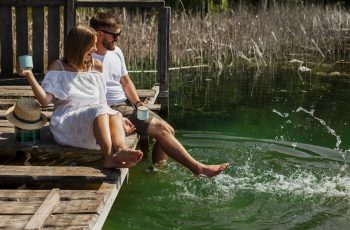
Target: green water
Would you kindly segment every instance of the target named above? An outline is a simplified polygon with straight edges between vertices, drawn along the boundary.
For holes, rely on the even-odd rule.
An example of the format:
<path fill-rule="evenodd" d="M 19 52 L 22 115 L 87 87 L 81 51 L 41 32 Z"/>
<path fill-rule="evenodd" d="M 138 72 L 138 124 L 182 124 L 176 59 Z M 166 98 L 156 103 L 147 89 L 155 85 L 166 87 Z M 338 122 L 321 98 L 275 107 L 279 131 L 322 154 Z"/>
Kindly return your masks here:
<path fill-rule="evenodd" d="M 253 73 L 228 73 L 214 74 L 181 72 L 171 74 L 171 106 L 168 120 L 176 129 L 178 138 L 195 158 L 210 164 L 229 162 L 232 166 L 222 174 L 212 179 L 199 179 L 192 176 L 189 171 L 172 161 L 164 168 L 157 171 L 149 171 L 150 159 L 146 159 L 139 165 L 131 169 L 129 184 L 122 187 L 103 229 L 350 229 L 350 178 L 349 174 L 350 136 L 349 122 L 350 114 L 350 79 L 338 77 L 320 77 L 309 74 L 303 75 L 303 83 L 296 73 L 268 73 L 257 75 Z"/>

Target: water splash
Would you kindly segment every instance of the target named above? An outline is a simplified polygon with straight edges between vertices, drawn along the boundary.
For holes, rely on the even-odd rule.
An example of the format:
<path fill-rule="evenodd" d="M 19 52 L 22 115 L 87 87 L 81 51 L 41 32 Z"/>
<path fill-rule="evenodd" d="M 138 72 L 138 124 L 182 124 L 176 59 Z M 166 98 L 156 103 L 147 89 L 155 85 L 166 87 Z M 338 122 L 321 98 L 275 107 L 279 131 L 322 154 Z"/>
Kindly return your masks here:
<path fill-rule="evenodd" d="M 237 167 L 237 173 L 243 173 L 240 176 L 224 173 L 211 180 L 197 180 L 187 181 L 179 180 L 175 182 L 177 188 L 176 197 L 171 197 L 174 199 L 187 199 L 195 201 L 225 202 L 231 200 L 240 193 L 264 194 L 268 194 L 279 197 L 287 197 L 299 199 L 313 199 L 316 197 L 323 199 L 341 197 L 345 198 L 350 196 L 350 178 L 338 176 L 325 176 L 320 178 L 311 172 L 300 169 L 289 175 L 284 175 L 278 172 L 271 170 L 259 171 L 259 173 L 255 172 L 255 166 L 248 161 L 247 164 Z"/>
<path fill-rule="evenodd" d="M 288 117 L 290 115 L 287 113 L 282 113 L 278 111 L 275 109 L 273 109 L 272 112 L 273 112 L 284 118 Z"/>
<path fill-rule="evenodd" d="M 329 127 L 324 120 L 315 116 L 314 115 L 314 111 L 313 109 L 309 111 L 303 108 L 304 107 L 300 107 L 295 111 L 298 112 L 302 111 L 304 112 L 310 115 L 310 116 L 318 121 L 327 129 L 328 133 L 329 133 L 336 138 L 336 150 L 340 150 L 340 144 L 342 143 L 341 138 L 340 136 L 336 134 L 335 130 Z M 344 155 L 343 157 L 345 157 Z"/>
<path fill-rule="evenodd" d="M 278 198 L 288 197 L 292 199 L 302 200 L 305 199 L 309 201 L 316 199 L 326 200 L 330 198 L 338 197 L 342 199 L 350 196 L 350 178 L 343 169 L 347 166 L 345 159 L 342 158 L 337 150 L 309 144 L 265 139 L 258 139 L 225 135 L 217 133 L 185 133 L 186 140 L 182 142 L 192 150 L 191 154 L 204 154 L 209 147 L 211 155 L 216 156 L 211 147 L 215 147 L 221 156 L 217 159 L 225 158 L 229 160 L 231 156 L 233 160 L 233 166 L 222 174 L 210 180 L 201 180 L 190 178 L 183 180 L 184 177 L 176 176 L 176 183 L 177 188 L 176 195 L 173 199 L 187 199 L 195 201 L 223 203 L 222 202 L 232 201 L 243 194 L 260 194 L 264 197 L 272 196 Z M 226 157 L 222 155 L 225 151 L 227 153 Z M 179 172 L 178 168 L 173 170 Z M 280 168 L 280 164 L 285 165 Z"/>

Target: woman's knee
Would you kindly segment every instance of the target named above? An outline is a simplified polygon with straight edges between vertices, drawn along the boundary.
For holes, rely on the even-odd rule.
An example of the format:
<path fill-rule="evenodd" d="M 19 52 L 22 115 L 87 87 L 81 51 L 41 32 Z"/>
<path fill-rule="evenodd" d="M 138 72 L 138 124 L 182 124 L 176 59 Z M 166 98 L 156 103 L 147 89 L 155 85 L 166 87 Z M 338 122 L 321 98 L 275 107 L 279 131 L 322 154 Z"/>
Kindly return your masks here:
<path fill-rule="evenodd" d="M 108 115 L 110 116 L 110 118 L 120 119 L 120 121 L 123 117 L 121 113 L 119 111 L 118 113 L 112 115 Z"/>

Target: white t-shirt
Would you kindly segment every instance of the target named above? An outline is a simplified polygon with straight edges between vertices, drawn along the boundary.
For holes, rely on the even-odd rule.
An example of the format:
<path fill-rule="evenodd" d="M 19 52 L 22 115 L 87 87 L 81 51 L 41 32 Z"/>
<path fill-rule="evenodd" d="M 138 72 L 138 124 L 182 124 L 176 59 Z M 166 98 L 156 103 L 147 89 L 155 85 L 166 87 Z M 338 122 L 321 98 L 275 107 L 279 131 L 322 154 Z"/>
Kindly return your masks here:
<path fill-rule="evenodd" d="M 101 55 L 94 53 L 92 55 L 93 58 L 100 60 L 103 64 L 103 74 L 105 78 L 106 84 L 106 89 L 107 93 L 106 96 L 108 105 L 115 105 L 126 101 L 127 99 L 126 95 L 124 91 L 120 82 L 123 76 L 127 76 L 128 72 L 126 68 L 124 57 L 122 52 L 120 48 L 116 47 L 114 51 L 107 51 L 105 55 Z"/>

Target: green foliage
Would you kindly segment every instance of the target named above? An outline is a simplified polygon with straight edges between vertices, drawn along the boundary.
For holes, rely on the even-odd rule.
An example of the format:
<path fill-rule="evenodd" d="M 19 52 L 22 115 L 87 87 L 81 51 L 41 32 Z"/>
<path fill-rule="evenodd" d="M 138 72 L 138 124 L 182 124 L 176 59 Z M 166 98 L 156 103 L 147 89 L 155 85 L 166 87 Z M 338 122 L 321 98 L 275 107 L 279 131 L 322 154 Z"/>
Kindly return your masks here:
<path fill-rule="evenodd" d="M 209 6 L 208 8 L 210 13 L 213 13 L 224 12 L 222 11 L 226 12 L 231 10 L 229 0 L 209 0 Z"/>

